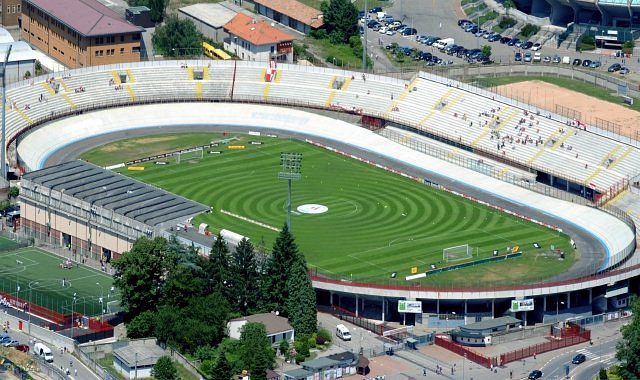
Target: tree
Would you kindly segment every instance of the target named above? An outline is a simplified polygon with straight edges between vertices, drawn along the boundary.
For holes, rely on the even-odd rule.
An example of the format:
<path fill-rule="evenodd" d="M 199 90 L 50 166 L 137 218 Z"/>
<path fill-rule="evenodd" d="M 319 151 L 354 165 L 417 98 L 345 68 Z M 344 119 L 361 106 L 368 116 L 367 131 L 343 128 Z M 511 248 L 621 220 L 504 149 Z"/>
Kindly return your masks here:
<path fill-rule="evenodd" d="M 155 332 L 155 313 L 151 311 L 145 311 L 140 314 L 131 320 L 127 325 L 127 337 L 131 339 L 145 338 L 154 336 Z"/>
<path fill-rule="evenodd" d="M 267 336 L 264 324 L 260 323 L 247 323 L 242 327 L 240 341 L 240 356 L 245 368 L 249 370 L 251 377 L 255 379 L 264 379 L 266 376 L 266 370 L 274 368 L 275 360 L 275 353 Z"/>
<path fill-rule="evenodd" d="M 640 374 L 640 298 L 634 296 L 631 301 L 631 307 L 633 314 L 632 320 L 626 325 L 621 328 L 622 335 L 622 339 L 617 346 L 616 358 L 623 362 L 620 366 L 619 373 L 620 377 L 627 380 L 637 379 Z"/>
<path fill-rule="evenodd" d="M 308 274 L 306 262 L 302 254 L 299 253 L 290 270 L 290 274 L 287 283 L 288 296 L 286 309 L 288 313 L 289 322 L 296 332 L 295 334 L 310 335 L 316 332 L 317 328 L 316 294 Z"/>
<path fill-rule="evenodd" d="M 278 311 L 285 316 L 287 315 L 286 307 L 285 303 L 288 298 L 287 284 L 288 274 L 292 266 L 294 260 L 298 254 L 298 249 L 293 237 L 289 231 L 286 222 L 283 228 L 273 245 L 272 254 L 267 264 L 266 274 L 263 280 L 264 285 L 262 295 L 263 308 L 267 311 Z"/>
<path fill-rule="evenodd" d="M 350 37 L 358 34 L 358 11 L 350 0 L 330 0 L 329 2 L 323 1 L 321 5 L 321 10 L 323 14 L 323 20 L 331 41 L 334 43 L 339 43 L 343 44 L 348 42 Z"/>
<path fill-rule="evenodd" d="M 112 264 L 115 270 L 114 279 L 114 285 L 121 290 L 121 303 L 127 313 L 127 317 L 132 319 L 145 311 L 152 311 L 157 309 L 161 295 L 161 290 L 164 284 L 167 273 L 174 263 L 174 259 L 167 249 L 167 240 L 161 237 L 157 237 L 152 240 L 142 237 L 133 244 L 131 251 L 123 253 L 118 259 L 114 260 Z"/>
<path fill-rule="evenodd" d="M 164 55 L 169 57 L 192 56 L 197 56 L 201 54 L 201 45 L 203 38 L 202 34 L 198 31 L 195 25 L 192 21 L 187 19 L 181 21 L 177 16 L 173 15 L 167 18 L 164 25 L 157 27 L 152 39 L 155 50 Z"/>
<path fill-rule="evenodd" d="M 17 198 L 19 195 L 19 188 L 16 186 L 11 186 L 9 189 L 8 196 L 10 199 L 13 198 Z M 27 74 L 28 72 L 30 77 L 30 74 L 27 70 Z M 27 75 L 26 73 L 25 76 Z"/>
<path fill-rule="evenodd" d="M 607 371 L 605 368 L 601 368 L 599 371 L 599 375 L 598 376 L 599 380 L 608 380 L 608 376 Z"/>
<path fill-rule="evenodd" d="M 166 12 L 166 7 L 168 4 L 168 0 L 127 0 L 129 6 L 145 6 L 149 8 L 150 12 L 151 20 L 155 22 L 159 22 L 163 19 Z"/>
<path fill-rule="evenodd" d="M 484 45 L 482 48 L 482 55 L 488 58 L 490 58 L 492 53 L 492 49 L 490 45 Z"/>
<path fill-rule="evenodd" d="M 178 380 L 178 375 L 177 370 L 173 362 L 169 356 L 163 356 L 158 359 L 151 372 L 152 376 L 157 380 Z"/>
<path fill-rule="evenodd" d="M 231 271 L 234 275 L 234 279 L 232 291 L 235 294 L 234 299 L 237 300 L 237 308 L 243 315 L 247 315 L 249 311 L 257 309 L 257 304 L 259 289 L 259 282 L 260 276 L 258 270 L 258 265 L 256 256 L 253 245 L 244 237 L 238 245 L 235 250 L 231 264 Z"/>
<path fill-rule="evenodd" d="M 221 350 L 216 361 L 215 365 L 211 371 L 211 380 L 233 380 L 233 371 L 232 367 L 227 358 L 224 350 Z"/>
<path fill-rule="evenodd" d="M 229 288 L 231 285 L 231 281 L 229 255 L 230 251 L 226 242 L 222 236 L 218 234 L 210 252 L 209 257 L 208 269 L 211 283 L 213 284 L 213 288 L 230 299 L 229 296 Z"/>

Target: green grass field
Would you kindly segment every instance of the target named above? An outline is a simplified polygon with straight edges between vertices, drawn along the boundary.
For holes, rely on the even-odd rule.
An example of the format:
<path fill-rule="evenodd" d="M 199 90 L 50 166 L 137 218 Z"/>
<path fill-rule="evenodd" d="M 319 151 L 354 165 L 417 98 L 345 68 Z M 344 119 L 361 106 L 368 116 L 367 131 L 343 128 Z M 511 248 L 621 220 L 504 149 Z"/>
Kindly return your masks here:
<path fill-rule="evenodd" d="M 280 152 L 298 152 L 303 154 L 302 179 L 293 183 L 293 233 L 310 266 L 326 274 L 346 279 L 388 282 L 393 271 L 398 273 L 397 283 L 404 283 L 411 267 L 417 266 L 419 271 L 426 271 L 432 263 L 443 266 L 442 248 L 467 244 L 477 249 L 479 258 L 491 256 L 494 249 L 504 250 L 518 244 L 524 252 L 523 258 L 481 265 L 428 277 L 422 281 L 424 285 L 453 286 L 479 284 L 512 284 L 543 279 L 566 270 L 574 262 L 574 254 L 564 235 L 411 180 L 302 142 L 283 139 L 238 135 L 239 140 L 232 144 L 246 146 L 245 150 L 230 150 L 225 147 L 211 149 L 222 150 L 222 154 L 205 154 L 204 159 L 164 165 L 147 164 L 144 171 L 121 171 L 135 178 L 212 207 L 214 212 L 198 216 L 194 221 L 195 226 L 204 221 L 214 233 L 223 228 L 248 236 L 257 246 L 263 240 L 268 249 L 278 233 L 253 222 L 259 222 L 279 231 L 286 219 L 287 183 L 278 179 Z M 103 165 L 121 162 L 120 153 L 110 144 L 85 153 L 82 158 Z M 162 139 L 166 149 L 180 145 L 184 135 L 164 135 L 130 140 L 126 143 L 137 147 L 152 138 Z M 304 214 L 296 211 L 297 207 L 305 204 L 320 204 L 328 207 L 328 211 L 321 214 Z M 567 253 L 563 261 L 549 251 L 551 244 Z M 110 161 L 101 162 L 96 159 L 105 151 L 110 152 Z M 219 135 L 212 134 L 200 144 L 221 139 Z M 262 141 L 264 145 L 251 145 L 248 141 Z M 543 248 L 533 249 L 533 242 L 539 243 Z"/>
<path fill-rule="evenodd" d="M 39 305 L 61 313 L 71 313 L 74 292 L 76 295 L 75 311 L 90 316 L 100 315 L 100 296 L 104 299 L 106 309 L 109 302 L 120 300 L 117 292 L 111 292 L 113 279 L 109 275 L 84 266 L 75 267 L 71 269 L 64 269 L 60 268 L 63 258 L 36 248 L 24 248 L 18 250 L 0 253 L 0 290 L 9 293 L 35 305 Z M 63 287 L 63 278 L 65 283 Z"/>

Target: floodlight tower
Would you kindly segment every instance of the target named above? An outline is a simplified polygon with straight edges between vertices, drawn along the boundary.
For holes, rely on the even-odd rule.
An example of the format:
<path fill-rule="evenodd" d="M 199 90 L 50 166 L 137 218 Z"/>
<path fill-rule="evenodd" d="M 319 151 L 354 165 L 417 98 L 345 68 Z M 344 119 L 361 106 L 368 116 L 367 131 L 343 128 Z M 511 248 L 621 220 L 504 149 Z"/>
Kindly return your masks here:
<path fill-rule="evenodd" d="M 0 153 L 0 162 L 1 168 L 0 172 L 2 177 L 2 181 L 1 185 L 4 186 L 7 180 L 6 157 L 6 150 L 5 146 L 6 142 L 6 78 L 6 69 L 9 58 L 11 51 L 12 46 L 10 44 L 4 60 L 4 64 L 2 68 L 2 116 L 1 127 L 2 129 L 0 138 L 2 147 L 1 146 L 2 151 Z"/>
<path fill-rule="evenodd" d="M 281 152 L 280 159 L 281 170 L 278 175 L 278 179 L 283 179 L 288 181 L 288 191 L 287 214 L 287 226 L 290 232 L 292 232 L 291 219 L 291 212 L 292 204 L 291 206 L 292 192 L 292 180 L 300 180 L 301 176 L 302 153 Z"/>

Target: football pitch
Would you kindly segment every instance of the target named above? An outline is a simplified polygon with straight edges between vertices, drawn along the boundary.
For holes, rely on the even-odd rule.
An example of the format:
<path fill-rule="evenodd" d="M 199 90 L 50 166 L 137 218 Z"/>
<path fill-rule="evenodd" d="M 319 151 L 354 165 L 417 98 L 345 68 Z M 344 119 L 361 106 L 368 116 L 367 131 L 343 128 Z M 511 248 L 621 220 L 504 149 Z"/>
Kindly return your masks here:
<path fill-rule="evenodd" d="M 225 145 L 206 149 L 202 158 L 169 159 L 165 165 L 146 163 L 141 171 L 121 170 L 124 174 L 211 207 L 213 213 L 199 215 L 192 224 L 207 223 L 212 231 L 227 229 L 251 238 L 255 245 L 269 248 L 285 222 L 287 206 L 287 182 L 278 178 L 281 152 L 302 153 L 302 179 L 293 182 L 292 230 L 300 249 L 305 255 L 311 269 L 326 275 L 347 280 L 406 284 L 404 277 L 411 274 L 411 268 L 416 267 L 419 272 L 427 271 L 433 263 L 439 268 L 451 264 L 443 262 L 443 248 L 467 244 L 472 247 L 474 257 L 468 261 L 491 257 L 496 249 L 503 255 L 508 247 L 520 246 L 523 255 L 519 258 L 485 264 L 429 276 L 420 282 L 425 286 L 469 286 L 506 285 L 541 280 L 567 270 L 574 261 L 574 253 L 565 235 L 358 161 L 331 152 L 304 142 L 281 138 L 260 137 L 240 134 L 225 137 L 214 133 L 203 136 L 200 145 L 231 137 L 234 150 Z M 180 145 L 185 136 L 177 134 L 126 140 L 114 143 L 139 149 L 151 141 L 164 141 L 162 148 L 156 146 L 138 157 L 165 152 Z M 117 145 L 109 144 L 85 153 L 82 158 L 101 165 L 123 162 L 130 153 L 125 149 L 121 156 Z M 557 249 L 565 251 L 565 260 L 559 260 Z M 100 156 L 109 157 L 109 161 L 101 161 Z M 396 279 L 390 278 L 393 272 L 397 273 Z"/>
<path fill-rule="evenodd" d="M 100 297 L 103 299 L 105 312 L 110 311 L 110 306 L 119 307 L 119 295 L 117 289 L 112 290 L 112 279 L 109 275 L 85 266 L 74 266 L 69 269 L 62 269 L 61 264 L 66 259 L 36 248 L 25 248 L 0 253 L 0 290 L 24 300 L 60 313 L 69 314 L 73 311 L 89 316 L 101 315 L 101 308 Z"/>

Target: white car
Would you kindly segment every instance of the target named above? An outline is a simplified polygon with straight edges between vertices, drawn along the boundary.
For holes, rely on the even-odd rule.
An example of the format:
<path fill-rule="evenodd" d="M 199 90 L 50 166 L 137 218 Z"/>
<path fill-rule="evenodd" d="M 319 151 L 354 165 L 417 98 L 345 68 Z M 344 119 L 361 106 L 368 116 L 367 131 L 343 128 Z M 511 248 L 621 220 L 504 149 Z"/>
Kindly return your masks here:
<path fill-rule="evenodd" d="M 11 340 L 2 344 L 5 347 L 14 347 L 18 345 L 20 343 L 16 340 Z"/>
<path fill-rule="evenodd" d="M 535 43 L 531 48 L 532 51 L 537 51 L 541 49 L 542 47 L 543 46 L 539 43 Z"/>
<path fill-rule="evenodd" d="M 377 31 L 381 34 L 387 34 L 385 33 L 389 30 L 388 27 L 384 26 L 385 27 L 382 27 Z"/>
<path fill-rule="evenodd" d="M 391 36 L 397 33 L 394 30 L 390 29 L 388 30 L 387 30 L 385 34 L 389 36 Z"/>

